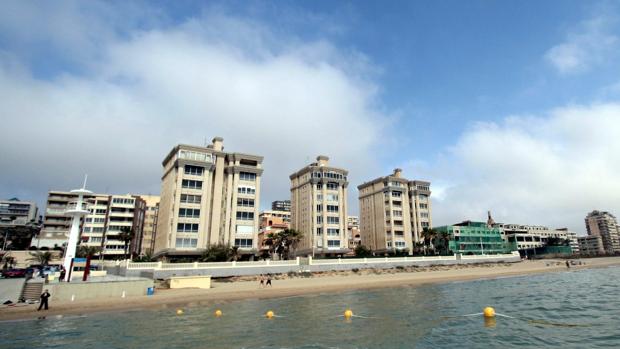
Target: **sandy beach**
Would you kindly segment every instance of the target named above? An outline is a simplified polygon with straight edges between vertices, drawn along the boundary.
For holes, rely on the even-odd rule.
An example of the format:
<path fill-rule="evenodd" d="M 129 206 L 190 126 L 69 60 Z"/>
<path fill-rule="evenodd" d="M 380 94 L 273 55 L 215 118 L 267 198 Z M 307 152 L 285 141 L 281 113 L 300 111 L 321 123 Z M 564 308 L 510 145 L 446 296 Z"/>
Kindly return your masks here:
<path fill-rule="evenodd" d="M 75 315 L 101 312 L 122 311 L 155 308 L 172 308 L 201 305 L 213 305 L 234 300 L 285 297 L 307 294 L 403 286 L 416 286 L 429 284 L 523 275 L 550 272 L 561 272 L 620 265 L 620 257 L 581 259 L 585 264 L 566 268 L 564 260 L 548 260 L 530 261 L 508 264 L 489 264 L 462 266 L 420 268 L 414 272 L 393 270 L 386 270 L 382 272 L 367 270 L 354 273 L 315 276 L 306 278 L 275 279 L 272 288 L 259 288 L 258 281 L 213 282 L 213 287 L 207 290 L 195 289 L 172 290 L 159 288 L 153 296 L 147 296 L 68 302 L 55 302 L 51 299 L 49 311 L 36 312 L 38 304 L 28 305 L 4 306 L 0 309 L 0 321 L 30 319 L 35 319 L 42 316 Z"/>

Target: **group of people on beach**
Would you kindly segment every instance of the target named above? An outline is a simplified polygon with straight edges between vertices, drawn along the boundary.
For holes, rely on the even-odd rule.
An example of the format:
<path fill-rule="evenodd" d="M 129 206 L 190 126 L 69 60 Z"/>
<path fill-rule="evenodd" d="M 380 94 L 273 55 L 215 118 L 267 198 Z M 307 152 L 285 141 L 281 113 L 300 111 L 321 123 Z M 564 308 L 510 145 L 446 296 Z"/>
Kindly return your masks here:
<path fill-rule="evenodd" d="M 272 281 L 271 274 L 267 274 L 267 276 L 266 276 L 262 274 L 259 277 L 259 286 L 260 288 L 267 287 L 267 286 L 272 287 Z"/>

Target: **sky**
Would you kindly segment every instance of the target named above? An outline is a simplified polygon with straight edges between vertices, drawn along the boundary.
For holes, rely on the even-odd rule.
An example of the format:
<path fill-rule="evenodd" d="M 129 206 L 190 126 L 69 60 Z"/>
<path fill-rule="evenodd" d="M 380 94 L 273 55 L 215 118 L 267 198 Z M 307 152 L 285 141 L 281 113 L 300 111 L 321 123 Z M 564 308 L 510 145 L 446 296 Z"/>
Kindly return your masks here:
<path fill-rule="evenodd" d="M 434 226 L 469 220 L 485 220 L 488 209 L 499 222 L 567 227 L 584 235 L 584 215 L 595 209 L 620 213 L 620 5 L 610 1 L 272 1 L 117 1 L 9 1 L 0 2 L 0 197 L 33 200 L 44 206 L 47 190 L 69 190 L 80 186 L 86 173 L 90 190 L 109 193 L 159 194 L 162 174 L 161 161 L 173 146 L 180 143 L 202 145 L 218 135 L 224 138 L 225 150 L 265 156 L 261 207 L 266 210 L 272 200 L 290 198 L 288 176 L 321 154 L 328 155 L 332 165 L 349 170 L 349 214 L 358 214 L 357 185 L 402 167 L 405 178 L 431 181 Z"/>

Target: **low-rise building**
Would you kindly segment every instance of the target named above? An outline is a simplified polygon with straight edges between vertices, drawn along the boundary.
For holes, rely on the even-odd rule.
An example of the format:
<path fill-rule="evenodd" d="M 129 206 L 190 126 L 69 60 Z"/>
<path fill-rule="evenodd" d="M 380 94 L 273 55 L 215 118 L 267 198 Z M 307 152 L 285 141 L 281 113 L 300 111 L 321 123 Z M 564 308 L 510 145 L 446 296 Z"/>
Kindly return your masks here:
<path fill-rule="evenodd" d="M 291 201 L 289 200 L 277 200 L 272 202 L 271 209 L 274 211 L 285 211 L 290 212 L 291 210 Z"/>
<path fill-rule="evenodd" d="M 547 247 L 556 247 L 558 248 L 548 250 L 556 252 L 562 250 L 562 253 L 579 253 L 579 247 L 576 233 L 569 231 L 565 228 L 557 229 L 551 229 L 545 226 L 499 223 L 494 223 L 492 226 L 500 229 L 503 239 L 507 242 L 516 246 L 517 250 L 525 254 L 534 254 L 538 251 Z"/>
<path fill-rule="evenodd" d="M 440 234 L 445 233 L 449 234 L 448 248 L 451 252 L 465 255 L 494 254 L 511 253 L 514 249 L 509 246 L 502 237 L 500 229 L 496 227 L 489 227 L 485 222 L 478 222 L 466 221 L 455 225 L 435 227 L 434 230 Z"/>
<path fill-rule="evenodd" d="M 579 236 L 578 241 L 580 250 L 580 254 L 586 256 L 593 256 L 602 255 L 606 253 L 604 246 L 603 241 L 601 236 L 595 235 L 589 235 L 587 236 Z"/>
<path fill-rule="evenodd" d="M 284 211 L 264 211 L 259 214 L 259 226 L 260 228 L 258 236 L 259 247 L 261 255 L 265 256 L 265 253 L 269 251 L 270 246 L 266 244 L 268 236 L 290 228 L 290 212 Z"/>
<path fill-rule="evenodd" d="M 359 216 L 348 216 L 347 221 L 347 237 L 349 249 L 353 250 L 354 249 L 362 244 L 361 241 L 361 235 L 359 227 Z"/>

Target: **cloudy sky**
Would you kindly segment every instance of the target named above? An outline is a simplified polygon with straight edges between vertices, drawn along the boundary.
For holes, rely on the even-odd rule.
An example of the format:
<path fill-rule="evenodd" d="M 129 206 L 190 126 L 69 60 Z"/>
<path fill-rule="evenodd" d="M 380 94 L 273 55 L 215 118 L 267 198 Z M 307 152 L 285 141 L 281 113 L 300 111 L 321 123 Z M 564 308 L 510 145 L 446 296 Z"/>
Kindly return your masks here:
<path fill-rule="evenodd" d="M 114 193 L 159 193 L 162 159 L 177 143 L 200 144 L 222 135 L 226 150 L 265 155 L 262 205 L 265 209 L 271 200 L 289 198 L 288 175 L 323 153 L 330 156 L 332 164 L 349 169 L 351 214 L 357 213 L 357 185 L 402 166 L 406 178 L 432 180 L 435 225 L 454 223 L 466 219 L 486 219 L 486 210 L 492 210 L 497 221 L 566 227 L 584 233 L 583 219 L 588 211 L 598 209 L 620 212 L 620 9 L 613 2 L 579 1 L 451 1 L 335 2 L 331 1 L 275 2 L 250 1 L 200 2 L 2 1 L 0 7 L 0 196 L 44 201 L 48 190 L 67 190 L 80 186 L 84 172 L 89 174 L 90 190 Z"/>

